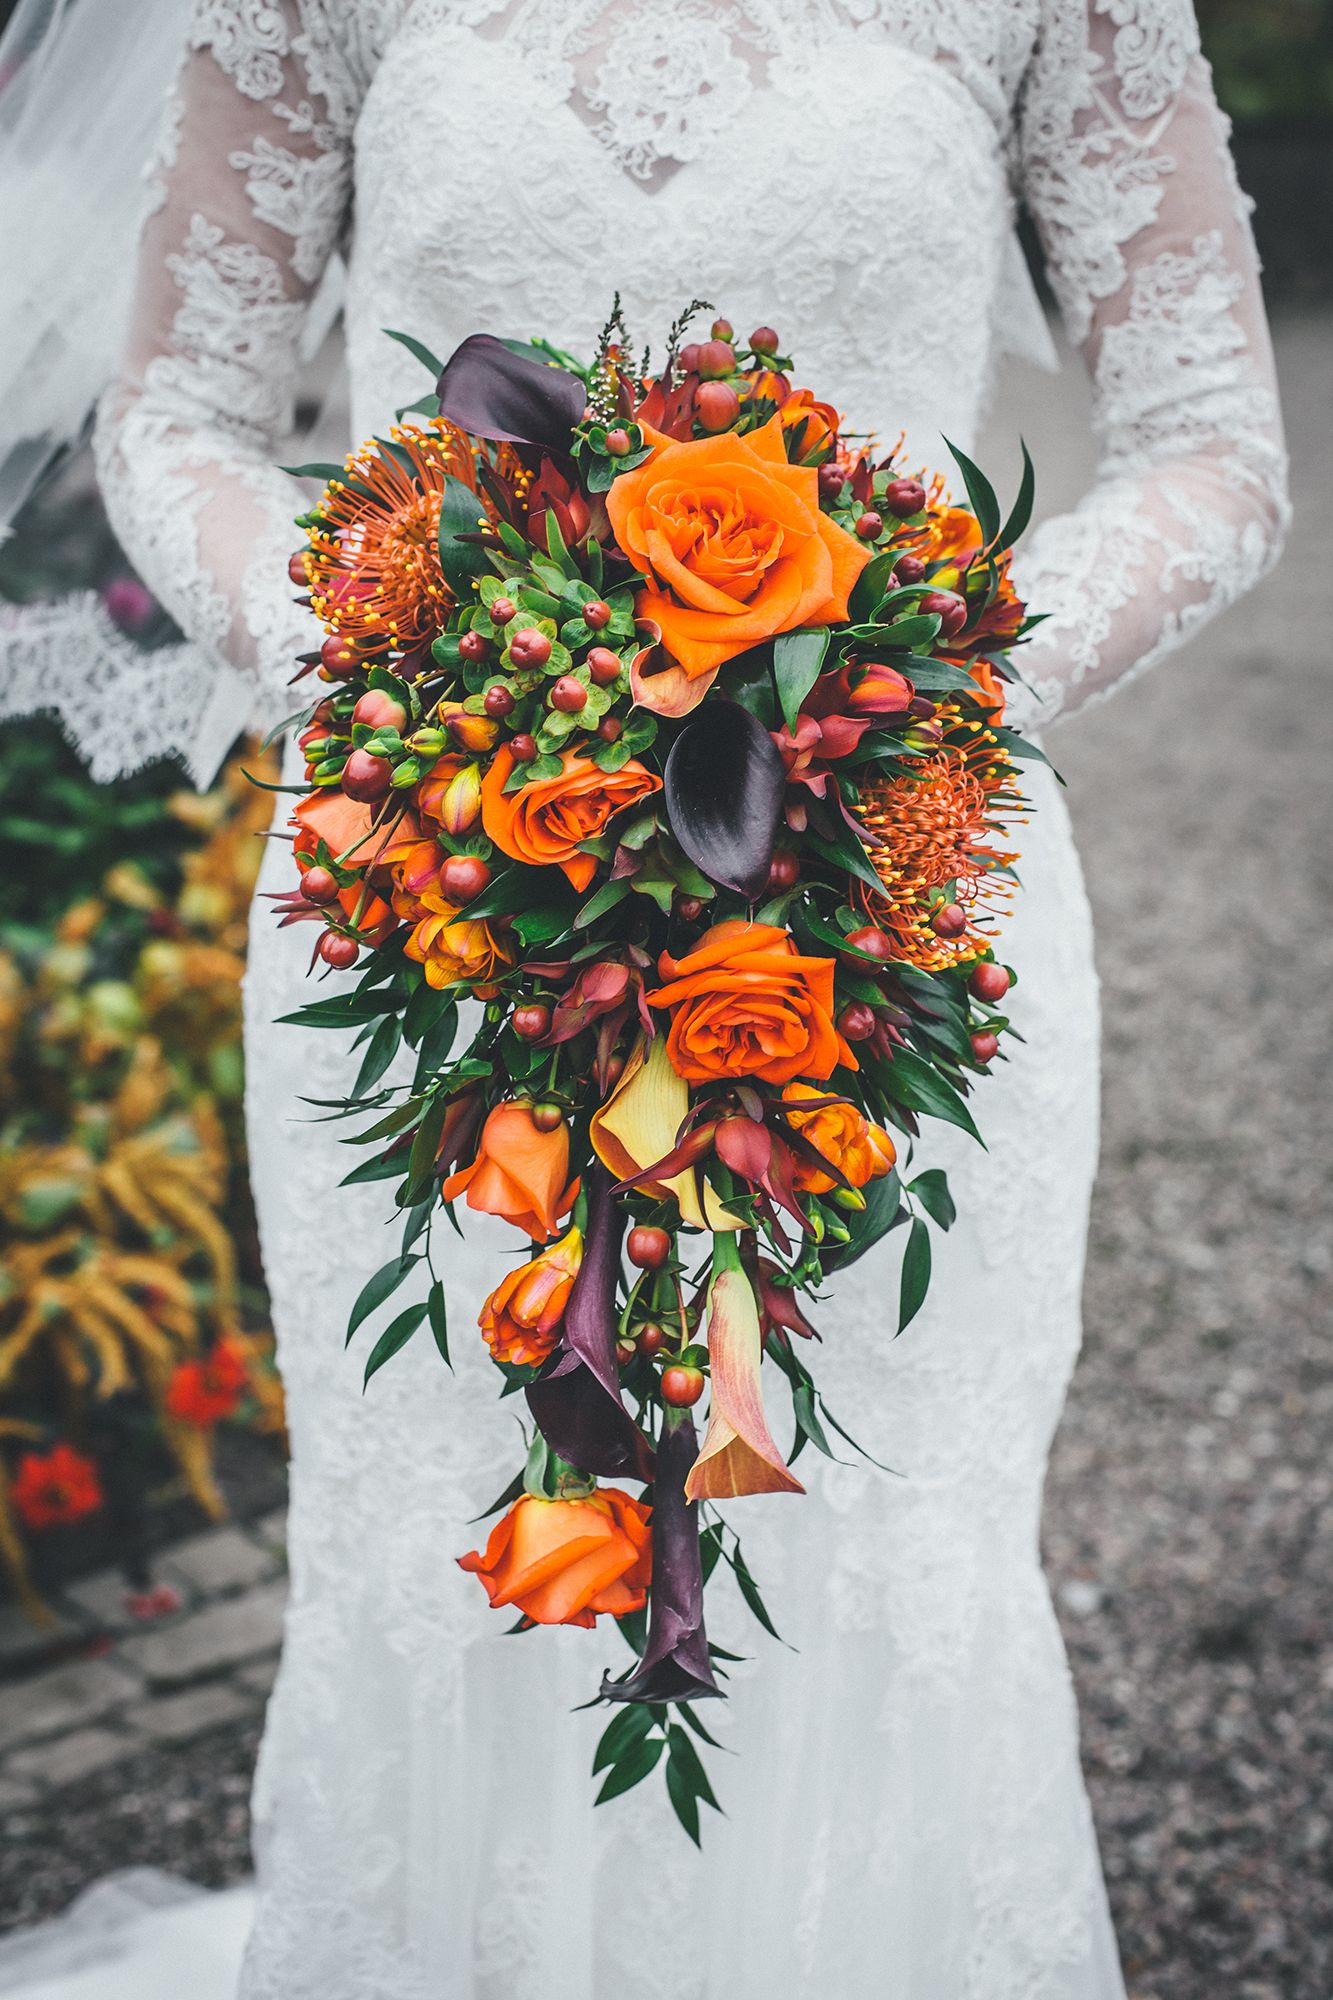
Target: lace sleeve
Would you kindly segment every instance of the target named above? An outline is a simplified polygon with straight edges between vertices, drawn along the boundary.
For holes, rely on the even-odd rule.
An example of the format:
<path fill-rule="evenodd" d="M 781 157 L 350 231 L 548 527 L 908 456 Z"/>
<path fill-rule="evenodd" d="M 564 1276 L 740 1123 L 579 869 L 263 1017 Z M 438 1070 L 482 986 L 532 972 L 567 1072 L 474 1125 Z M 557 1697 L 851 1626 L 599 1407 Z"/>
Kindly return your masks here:
<path fill-rule="evenodd" d="M 122 369 L 101 403 L 95 439 L 99 476 L 111 521 L 132 562 L 181 627 L 207 672 L 190 676 L 190 713 L 182 713 L 183 690 L 161 690 L 175 742 L 151 745 L 179 750 L 202 778 L 239 728 L 276 722 L 294 704 L 286 689 L 296 652 L 311 647 L 314 628 L 285 576 L 301 489 L 273 466 L 279 440 L 290 423 L 304 324 L 341 227 L 348 200 L 354 95 L 320 8 L 304 0 L 198 0 L 141 242 L 132 328 Z M 143 743 L 131 742 L 114 759 L 123 765 L 142 759 Z"/>
<path fill-rule="evenodd" d="M 1018 659 L 1046 721 L 1080 706 L 1153 663 L 1254 584 L 1278 555 L 1288 515 L 1286 465 L 1271 354 L 1246 203 L 1234 182 L 1225 120 L 1217 107 L 1188 0 L 1047 0 L 1043 35 L 1025 83 L 1020 130 L 1022 190 L 1042 235 L 1062 315 L 1090 370 L 1100 451 L 1097 484 L 1075 511 L 1044 523 L 1023 553 L 1017 576 L 1030 603 L 1051 615 Z"/>

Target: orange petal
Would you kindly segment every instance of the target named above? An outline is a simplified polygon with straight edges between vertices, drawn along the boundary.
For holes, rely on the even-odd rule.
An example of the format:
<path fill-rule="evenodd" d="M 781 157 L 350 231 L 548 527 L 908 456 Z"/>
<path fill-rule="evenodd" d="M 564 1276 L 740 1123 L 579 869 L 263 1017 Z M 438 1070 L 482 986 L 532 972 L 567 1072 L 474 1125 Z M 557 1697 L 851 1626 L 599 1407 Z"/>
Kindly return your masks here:
<path fill-rule="evenodd" d="M 720 1499 L 761 1492 L 805 1492 L 804 1488 L 790 1471 L 767 1426 L 760 1382 L 762 1339 L 758 1308 L 749 1278 L 739 1265 L 727 1265 L 713 1280 L 708 1333 L 712 1394 L 709 1420 L 703 1446 L 686 1482 L 687 1500 Z"/>

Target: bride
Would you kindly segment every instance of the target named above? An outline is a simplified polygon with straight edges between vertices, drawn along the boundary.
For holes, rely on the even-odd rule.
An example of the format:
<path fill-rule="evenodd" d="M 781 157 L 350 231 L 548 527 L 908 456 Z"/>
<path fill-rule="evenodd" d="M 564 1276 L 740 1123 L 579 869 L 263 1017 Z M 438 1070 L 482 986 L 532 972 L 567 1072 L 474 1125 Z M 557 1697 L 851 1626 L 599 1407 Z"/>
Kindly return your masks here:
<path fill-rule="evenodd" d="M 91 623 L 76 657 L 29 631 L 33 699 L 77 708 L 105 763 L 177 748 L 202 776 L 236 730 L 296 706 L 285 684 L 312 634 L 285 578 L 302 492 L 273 466 L 326 267 L 346 255 L 345 331 L 357 438 L 421 392 L 414 363 L 381 329 L 406 328 L 443 353 L 476 328 L 589 347 L 615 289 L 642 333 L 700 293 L 742 325 L 772 320 L 805 374 L 924 462 L 941 462 L 941 433 L 970 450 L 1000 346 L 1041 332 L 1012 233 L 1020 200 L 1037 222 L 1065 324 L 1092 372 L 1101 468 L 1089 497 L 1034 537 L 1019 588 L 1048 617 L 1022 659 L 1038 728 L 1106 693 L 1171 649 L 1256 581 L 1277 553 L 1286 507 L 1280 424 L 1251 238 L 1187 0 L 239 0 L 197 0 L 152 180 L 128 344 L 97 421 L 99 475 L 117 533 L 192 645 L 131 668 Z M 513 1442 L 474 1323 L 495 1245 L 472 1221 L 448 1271 L 456 1377 L 418 1342 L 369 1386 L 340 1347 L 349 1304 L 386 1255 L 386 1205 L 375 1187 L 340 1188 L 350 1157 L 297 1100 L 339 1095 L 347 1059 L 331 1037 L 274 1024 L 307 997 L 307 943 L 256 906 L 246 998 L 251 1165 L 292 1426 L 291 1612 L 255 1790 L 256 1912 L 238 1991 L 253 2000 L 1115 2000 L 1124 1993 L 1078 1760 L 1075 1704 L 1036 1548 L 1045 1459 L 1078 1344 L 1080 1279 L 1097 1129 L 1097 1010 L 1088 911 L 1058 790 L 1040 777 L 1006 946 L 1023 1042 L 986 1092 L 988 1153 L 942 1129 L 926 1143 L 963 1195 L 925 1312 L 896 1343 L 888 1311 L 898 1252 L 883 1247 L 839 1280 L 825 1311 L 821 1382 L 895 1474 L 826 1463 L 805 1502 L 745 1514 L 747 1550 L 783 1639 L 739 1671 L 715 1774 L 724 1808 L 695 1854 L 649 1788 L 593 1811 L 587 1770 L 602 1718 L 570 1714 L 596 1668 L 626 1664 L 613 1633 L 505 1637 L 455 1563 Z M 723 1612 L 715 1636 L 750 1651 L 752 1628 Z M 271 844 L 262 888 L 285 887 L 287 849 Z"/>

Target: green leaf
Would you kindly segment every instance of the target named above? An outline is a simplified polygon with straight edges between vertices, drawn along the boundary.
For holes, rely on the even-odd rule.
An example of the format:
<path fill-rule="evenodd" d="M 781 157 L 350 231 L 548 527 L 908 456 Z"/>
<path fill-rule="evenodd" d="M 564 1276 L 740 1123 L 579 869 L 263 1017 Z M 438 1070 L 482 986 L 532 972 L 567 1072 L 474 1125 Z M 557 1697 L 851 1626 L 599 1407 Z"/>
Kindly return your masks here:
<path fill-rule="evenodd" d="M 402 1022 L 397 1015 L 386 1015 L 375 1030 L 368 1046 L 351 1093 L 353 1098 L 360 1098 L 379 1081 L 394 1060 L 402 1040 Z"/>
<path fill-rule="evenodd" d="M 1025 531 L 1031 516 L 1035 492 L 1035 470 L 1025 442 L 1019 439 L 1023 462 L 1023 471 L 1019 491 L 1009 515 L 998 533 L 997 544 L 1000 549 L 1010 548 Z"/>
<path fill-rule="evenodd" d="M 835 1246 L 823 1260 L 826 1268 L 840 1271 L 859 1259 L 891 1230 L 898 1218 L 901 1200 L 899 1179 L 895 1170 L 882 1177 L 863 1190 L 867 1206 L 860 1214 L 846 1218 L 852 1226 L 851 1238 L 847 1246 Z M 829 1416 L 826 1406 L 823 1415 Z"/>
<path fill-rule="evenodd" d="M 668 1730 L 669 1751 L 673 1762 L 679 1762 L 686 1773 L 696 1794 L 715 1810 L 721 1810 L 701 1759 L 689 1737 L 678 1723 L 672 1723 Z"/>
<path fill-rule="evenodd" d="M 573 920 L 573 928 L 578 929 L 586 928 L 611 910 L 629 894 L 633 885 L 633 878 L 623 877 L 602 884 L 579 910 Z"/>
<path fill-rule="evenodd" d="M 439 518 L 439 552 L 445 580 L 458 602 L 466 603 L 471 595 L 470 585 L 474 577 L 489 569 L 490 561 L 486 551 L 474 543 L 467 543 L 456 539 L 460 534 L 476 534 L 481 516 L 481 504 L 475 492 L 451 474 L 446 473 Z"/>
<path fill-rule="evenodd" d="M 809 832 L 805 836 L 806 844 L 825 859 L 859 879 L 878 892 L 882 892 L 883 884 L 873 868 L 860 841 L 846 827 L 836 827 L 833 839 L 823 839 Z"/>
<path fill-rule="evenodd" d="M 369 1279 L 359 1294 L 349 1317 L 345 1345 L 349 1344 L 361 1324 L 388 1299 L 415 1265 L 421 1261 L 418 1255 L 393 1259 L 387 1263 Z"/>
<path fill-rule="evenodd" d="M 408 1162 L 408 1179 L 412 1189 L 423 1188 L 433 1179 L 435 1160 L 447 1113 L 449 1100 L 444 1094 L 436 1094 L 414 1138 Z M 417 1202 L 413 1201 L 405 1205 L 415 1206 Z"/>
<path fill-rule="evenodd" d="M 631 1789 L 649 1775 L 660 1759 L 666 1747 L 665 1739 L 660 1736 L 650 1736 L 640 1741 L 614 1766 L 597 1795 L 595 1803 L 599 1805 Z"/>
<path fill-rule="evenodd" d="M 984 1144 L 962 1097 L 934 1066 L 908 1049 L 897 1048 L 891 1062 L 876 1066 L 876 1078 L 889 1098 L 914 1110 L 937 1117 L 959 1127 Z"/>
<path fill-rule="evenodd" d="M 750 1570 L 749 1572 L 738 1543 L 728 1559 L 745 1602 L 758 1621 L 771 1636 L 780 1641 L 780 1636 L 772 1622 Z"/>
<path fill-rule="evenodd" d="M 830 640 L 828 627 L 813 627 L 782 633 L 775 639 L 773 647 L 773 671 L 782 713 L 789 729 L 794 732 L 801 704 L 818 677 Z"/>
<path fill-rule="evenodd" d="M 948 1187 L 947 1176 L 943 1169 L 932 1168 L 919 1175 L 909 1185 L 909 1190 L 942 1230 L 948 1231 L 956 1217 L 956 1208 Z"/>
<path fill-rule="evenodd" d="M 919 1217 L 913 1219 L 906 1244 L 901 1274 L 898 1331 L 902 1332 L 915 1316 L 925 1299 L 931 1276 L 931 1249 L 929 1231 L 924 1221 Z"/>
<path fill-rule="evenodd" d="M 652 1718 L 647 1707 L 640 1705 L 627 1705 L 619 1713 L 603 1733 L 599 1741 L 592 1766 L 593 1776 L 616 1763 L 652 1728 Z"/>
<path fill-rule="evenodd" d="M 667 1792 L 673 1809 L 679 1822 L 696 1847 L 701 1846 L 698 1800 L 683 1768 L 675 1758 L 669 1756 L 666 1771 Z"/>
<path fill-rule="evenodd" d="M 437 378 L 443 371 L 444 364 L 422 343 L 411 335 L 388 328 L 383 330 L 389 338 L 399 343 L 427 368 Z"/>
<path fill-rule="evenodd" d="M 402 1173 L 403 1162 L 401 1154 L 391 1154 L 369 1160 L 347 1174 L 339 1184 L 344 1187 L 362 1185 L 397 1177 Z"/>
<path fill-rule="evenodd" d="M 452 1368 L 448 1346 L 447 1313 L 443 1283 L 437 1279 L 431 1286 L 427 1304 L 430 1326 L 438 1350 L 444 1362 Z"/>
<path fill-rule="evenodd" d="M 869 616 L 883 597 L 894 568 L 895 554 L 891 549 L 874 557 L 857 578 L 849 598 L 849 621 L 855 623 Z"/>
<path fill-rule="evenodd" d="M 297 478 L 316 480 L 326 485 L 332 480 L 346 480 L 346 466 L 340 463 L 312 462 L 293 466 L 279 466 L 279 470 Z"/>
<path fill-rule="evenodd" d="M 987 478 L 970 458 L 945 438 L 945 443 L 963 475 L 971 507 L 980 527 L 984 548 L 994 543 L 999 532 L 1001 520 L 997 498 Z"/>
<path fill-rule="evenodd" d="M 572 928 L 573 912 L 569 906 L 515 912 L 512 923 L 525 946 L 553 943 L 566 937 Z"/>
<path fill-rule="evenodd" d="M 402 1349 L 413 1336 L 427 1315 L 427 1302 L 420 1301 L 407 1309 L 395 1318 L 380 1336 L 370 1354 L 363 1379 L 363 1392 L 372 1376 L 394 1355 Z"/>

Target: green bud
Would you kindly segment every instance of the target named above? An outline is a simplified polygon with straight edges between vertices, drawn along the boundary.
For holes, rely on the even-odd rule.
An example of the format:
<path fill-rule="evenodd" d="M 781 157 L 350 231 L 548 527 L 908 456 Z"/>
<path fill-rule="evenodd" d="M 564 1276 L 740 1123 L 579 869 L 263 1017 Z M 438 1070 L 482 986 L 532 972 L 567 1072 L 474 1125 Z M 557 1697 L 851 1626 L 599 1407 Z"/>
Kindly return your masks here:
<path fill-rule="evenodd" d="M 396 766 L 391 778 L 391 787 L 395 789 L 404 789 L 418 782 L 422 775 L 422 766 L 418 760 L 412 757 L 407 757 Z"/>
<path fill-rule="evenodd" d="M 345 751 L 339 754 L 322 759 L 315 767 L 312 773 L 312 780 L 317 783 L 335 782 L 340 779 L 347 755 Z"/>
<path fill-rule="evenodd" d="M 421 756 L 433 759 L 441 755 L 446 746 L 447 739 L 444 731 L 434 727 L 420 727 L 408 740 L 408 749 Z"/>

